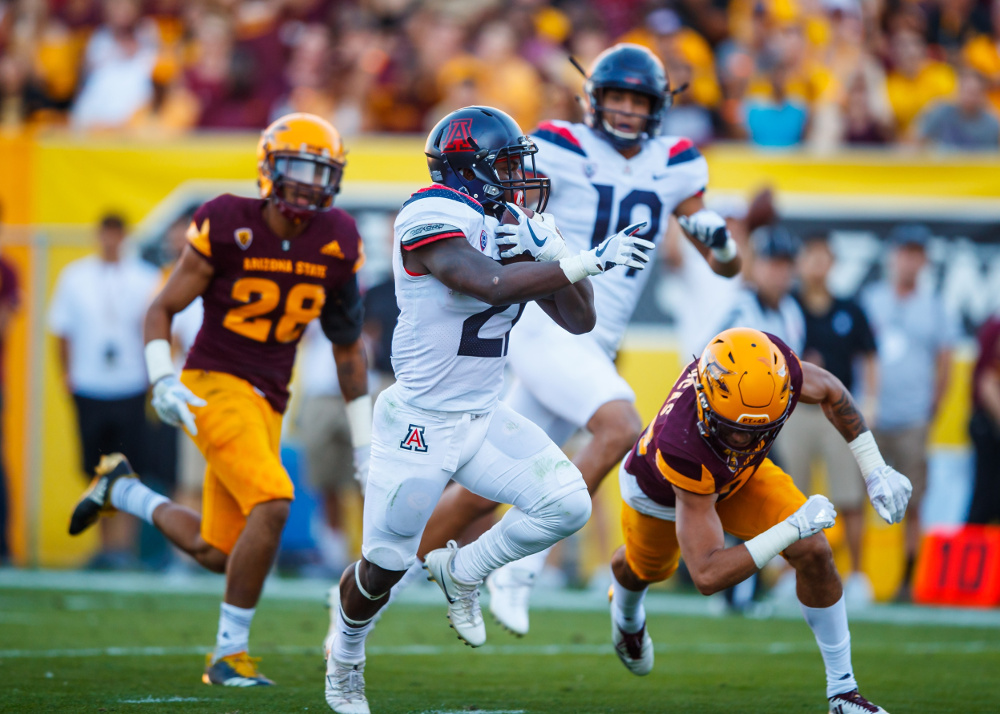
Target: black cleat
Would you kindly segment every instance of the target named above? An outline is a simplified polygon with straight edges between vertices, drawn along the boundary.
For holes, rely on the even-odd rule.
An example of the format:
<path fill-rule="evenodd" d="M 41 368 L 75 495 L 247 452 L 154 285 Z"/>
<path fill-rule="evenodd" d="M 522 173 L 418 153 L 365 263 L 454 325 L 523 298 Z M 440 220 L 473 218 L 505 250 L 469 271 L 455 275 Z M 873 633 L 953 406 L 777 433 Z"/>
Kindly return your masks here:
<path fill-rule="evenodd" d="M 110 503 L 111 487 L 115 480 L 123 477 L 138 478 L 127 459 L 121 452 L 108 455 L 104 455 L 95 471 L 95 475 L 87 490 L 77 503 L 72 514 L 69 526 L 69 534 L 74 536 L 81 533 L 98 521 L 102 515 L 109 515 L 117 511 Z"/>

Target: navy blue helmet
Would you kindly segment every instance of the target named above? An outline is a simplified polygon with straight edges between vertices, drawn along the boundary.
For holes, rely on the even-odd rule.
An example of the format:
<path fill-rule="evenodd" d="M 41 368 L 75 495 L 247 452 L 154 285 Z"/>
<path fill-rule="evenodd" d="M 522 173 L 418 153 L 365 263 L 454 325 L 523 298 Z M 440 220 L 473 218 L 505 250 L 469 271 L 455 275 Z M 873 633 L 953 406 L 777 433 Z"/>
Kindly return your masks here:
<path fill-rule="evenodd" d="M 587 78 L 585 89 L 589 102 L 588 124 L 594 129 L 604 134 L 616 148 L 623 149 L 636 145 L 644 139 L 655 135 L 666 111 L 672 104 L 673 94 L 662 62 L 647 48 L 629 43 L 620 43 L 604 51 L 597 57 Z M 651 107 L 648 115 L 643 115 L 646 120 L 645 129 L 635 136 L 625 136 L 604 121 L 603 92 L 608 89 L 615 89 L 636 92 L 651 97 Z"/>
<path fill-rule="evenodd" d="M 425 148 L 430 175 L 433 181 L 471 196 L 493 215 L 499 217 L 508 202 L 523 206 L 528 190 L 534 206 L 527 206 L 537 212 L 543 211 L 549 197 L 550 179 L 537 176 L 534 160 L 538 148 L 509 115 L 492 107 L 473 106 L 460 109 L 445 116 L 430 132 Z M 504 173 L 503 179 L 498 172 L 498 167 Z"/>

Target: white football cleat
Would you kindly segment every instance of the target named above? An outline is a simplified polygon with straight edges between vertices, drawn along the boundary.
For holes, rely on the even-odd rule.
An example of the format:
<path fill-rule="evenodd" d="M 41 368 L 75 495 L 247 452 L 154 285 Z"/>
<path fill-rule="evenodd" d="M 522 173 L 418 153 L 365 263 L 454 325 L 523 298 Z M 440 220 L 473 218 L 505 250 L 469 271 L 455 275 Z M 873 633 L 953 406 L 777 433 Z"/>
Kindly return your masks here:
<path fill-rule="evenodd" d="M 504 628 L 520 638 L 529 632 L 529 601 L 533 586 L 533 579 L 514 568 L 506 565 L 490 574 L 485 581 L 490 595 L 489 609 L 495 620 Z"/>
<path fill-rule="evenodd" d="M 479 602 L 479 583 L 468 583 L 457 580 L 451 568 L 459 548 L 454 540 L 448 542 L 447 547 L 431 551 L 425 556 L 423 567 L 429 574 L 429 580 L 436 582 L 442 590 L 449 604 L 448 617 L 459 638 L 471 647 L 479 647 L 486 642 L 486 632 Z"/>
<path fill-rule="evenodd" d="M 328 657 L 327 662 L 325 693 L 326 702 L 336 714 L 370 714 L 370 710 L 365 694 L 364 670 L 365 663 L 351 665 L 337 661 L 332 657 Z"/>
<path fill-rule="evenodd" d="M 858 689 L 853 691 L 837 695 L 833 697 L 829 698 L 829 714 L 889 714 L 884 709 L 867 700 L 866 698 L 859 694 Z"/>
<path fill-rule="evenodd" d="M 615 621 L 612 614 L 612 640 L 617 656 L 632 673 L 638 676 L 648 675 L 654 666 L 654 648 L 651 638 L 647 632 L 645 622 L 639 631 L 635 633 L 627 633 L 622 630 Z"/>

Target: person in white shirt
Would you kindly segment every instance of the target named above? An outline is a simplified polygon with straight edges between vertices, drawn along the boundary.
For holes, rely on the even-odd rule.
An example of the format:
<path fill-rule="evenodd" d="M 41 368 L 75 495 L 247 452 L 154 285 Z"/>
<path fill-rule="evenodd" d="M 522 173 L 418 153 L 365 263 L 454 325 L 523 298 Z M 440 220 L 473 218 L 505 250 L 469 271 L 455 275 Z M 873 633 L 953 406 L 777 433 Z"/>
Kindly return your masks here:
<path fill-rule="evenodd" d="M 153 99 L 153 73 L 158 57 L 160 41 L 158 30 L 152 20 L 141 18 L 142 4 L 137 0 L 107 0 L 104 4 L 104 24 L 94 32 L 87 45 L 84 57 L 85 80 L 71 110 L 71 125 L 78 129 L 106 129 L 124 126 Z"/>
<path fill-rule="evenodd" d="M 83 473 L 89 481 L 103 454 L 118 451 L 140 454 L 144 451 L 146 391 L 148 384 L 145 367 L 142 328 L 144 313 L 161 281 L 159 271 L 143 261 L 123 253 L 125 234 L 124 222 L 118 215 L 106 215 L 98 228 L 99 252 L 71 263 L 59 275 L 48 313 L 49 330 L 56 336 L 64 386 L 75 402 L 80 442 Z M 102 551 L 93 562 L 94 567 L 114 567 L 132 565 L 136 521 L 127 519 L 102 521 Z"/>

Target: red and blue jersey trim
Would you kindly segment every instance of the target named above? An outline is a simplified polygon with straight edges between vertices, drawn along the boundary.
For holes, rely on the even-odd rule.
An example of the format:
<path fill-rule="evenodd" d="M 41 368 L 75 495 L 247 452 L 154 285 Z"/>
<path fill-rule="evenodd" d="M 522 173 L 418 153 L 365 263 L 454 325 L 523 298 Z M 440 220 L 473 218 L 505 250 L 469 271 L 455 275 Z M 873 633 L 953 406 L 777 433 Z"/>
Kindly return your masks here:
<path fill-rule="evenodd" d="M 541 122 L 532 134 L 533 138 L 541 139 L 567 150 L 585 157 L 587 155 L 580 142 L 567 128 L 558 126 L 552 122 Z"/>
<path fill-rule="evenodd" d="M 457 201 L 466 205 L 482 215 L 486 215 L 481 204 L 470 196 L 454 189 L 438 184 L 436 184 L 420 190 L 414 193 L 403 205 L 403 208 L 420 199 L 427 198 L 445 198 Z"/>
<path fill-rule="evenodd" d="M 672 166 L 688 162 L 696 159 L 700 157 L 700 153 L 691 140 L 685 138 L 678 141 L 675 145 L 670 148 L 668 157 L 667 166 Z"/>
<path fill-rule="evenodd" d="M 443 232 L 430 235 L 420 236 L 409 242 L 401 242 L 401 247 L 403 250 L 410 251 L 440 240 L 452 238 L 465 237 L 465 233 L 450 229 Z"/>

